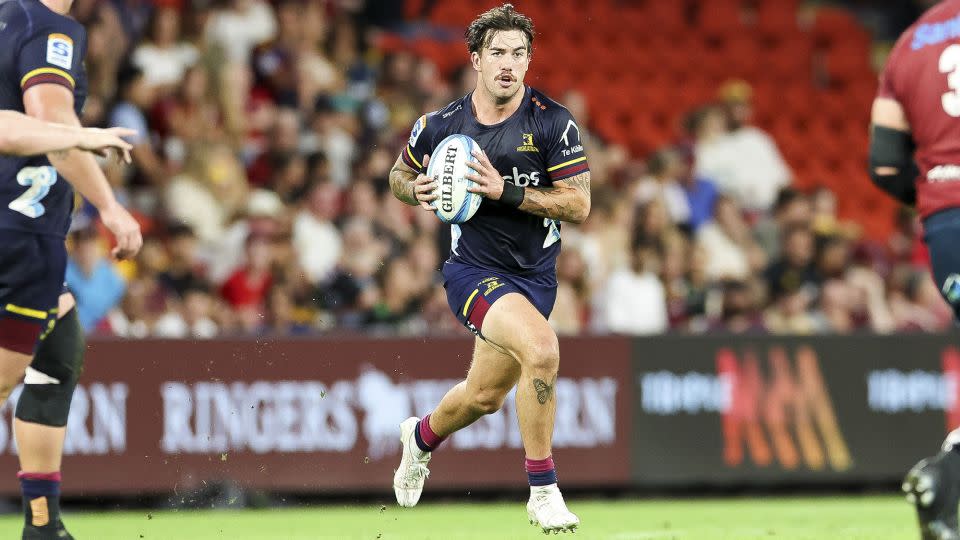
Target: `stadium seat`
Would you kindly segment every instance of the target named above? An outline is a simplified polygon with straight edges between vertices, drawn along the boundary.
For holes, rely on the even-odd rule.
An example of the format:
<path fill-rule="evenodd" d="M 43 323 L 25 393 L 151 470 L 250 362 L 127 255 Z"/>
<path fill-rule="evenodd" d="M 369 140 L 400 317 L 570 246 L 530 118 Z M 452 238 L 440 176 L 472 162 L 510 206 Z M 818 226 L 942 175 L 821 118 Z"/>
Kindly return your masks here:
<path fill-rule="evenodd" d="M 798 15 L 800 4 L 800 0 L 759 0 L 757 7 L 757 27 L 762 34 L 772 36 L 782 33 L 791 33 L 798 28 Z"/>
<path fill-rule="evenodd" d="M 697 16 L 696 20 L 698 29 L 705 35 L 709 37 L 724 37 L 743 32 L 743 5 L 741 0 L 702 0 L 698 5 Z"/>

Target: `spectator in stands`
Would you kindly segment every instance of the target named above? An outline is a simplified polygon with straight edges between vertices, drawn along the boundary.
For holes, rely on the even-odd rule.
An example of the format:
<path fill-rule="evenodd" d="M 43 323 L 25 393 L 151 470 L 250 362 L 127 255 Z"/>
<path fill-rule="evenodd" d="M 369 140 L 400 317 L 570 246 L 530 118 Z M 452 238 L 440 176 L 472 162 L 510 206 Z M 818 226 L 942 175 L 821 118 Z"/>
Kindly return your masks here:
<path fill-rule="evenodd" d="M 716 203 L 719 193 L 716 184 L 711 180 L 698 175 L 694 170 L 693 165 L 694 158 L 693 148 L 688 145 L 683 145 L 676 148 L 681 160 L 683 171 L 680 176 L 680 182 L 686 196 L 688 205 L 690 209 L 690 218 L 688 222 L 689 227 L 694 233 L 702 225 L 713 218 Z"/>
<path fill-rule="evenodd" d="M 186 148 L 192 145 L 223 141 L 223 116 L 218 106 L 211 98 L 210 73 L 202 66 L 197 65 L 187 69 L 183 79 L 172 99 L 165 107 L 167 123 L 164 127 L 167 134 L 165 153 L 174 163 L 182 163 L 185 157 Z"/>
<path fill-rule="evenodd" d="M 717 201 L 713 220 L 705 224 L 697 231 L 696 242 L 706 255 L 706 273 L 709 280 L 742 280 L 747 278 L 751 271 L 751 257 L 758 249 L 750 234 L 750 230 L 732 198 L 721 196 Z"/>
<path fill-rule="evenodd" d="M 654 153 L 648 161 L 647 166 L 648 176 L 639 179 L 633 187 L 633 194 L 638 203 L 643 204 L 655 199 L 659 199 L 663 201 L 670 219 L 676 225 L 687 225 L 691 218 L 691 210 L 687 195 L 679 180 L 684 176 L 684 165 L 678 152 L 672 148 L 662 148 Z"/>
<path fill-rule="evenodd" d="M 736 196 L 744 209 L 751 212 L 765 212 L 770 210 L 774 203 L 778 192 L 791 182 L 791 173 L 772 137 L 764 131 L 751 124 L 753 115 L 752 99 L 754 91 L 745 81 L 734 80 L 728 82 L 721 87 L 719 94 L 728 114 L 729 132 L 722 137 L 716 148 L 727 153 L 732 166 L 726 178 L 716 177 L 722 189 L 726 187 Z"/>
<path fill-rule="evenodd" d="M 564 249 L 557 260 L 557 297 L 549 322 L 559 335 L 576 335 L 582 333 L 584 326 L 584 317 L 587 307 L 586 301 L 589 297 L 586 263 L 579 251 L 572 249 Z"/>
<path fill-rule="evenodd" d="M 900 332 L 933 332 L 950 327 L 951 313 L 942 300 L 927 270 L 918 270 L 903 265 L 895 268 L 889 280 L 888 299 L 896 330 Z"/>
<path fill-rule="evenodd" d="M 774 297 L 779 297 L 783 292 L 807 287 L 815 291 L 819 280 L 814 264 L 815 250 L 815 240 L 812 232 L 807 228 L 800 226 L 796 226 L 784 232 L 783 243 L 784 247 L 782 257 L 774 262 L 766 269 L 765 276 L 770 293 Z"/>
<path fill-rule="evenodd" d="M 209 339 L 215 337 L 220 330 L 211 317 L 213 310 L 214 302 L 208 285 L 200 281 L 192 281 L 184 287 L 181 299 L 174 300 L 171 308 L 157 320 L 153 327 L 153 335 L 159 337 L 177 339 L 191 338 L 196 339 Z"/>
<path fill-rule="evenodd" d="M 274 261 L 272 249 L 272 239 L 263 235 L 251 234 L 246 244 L 244 265 L 232 274 L 221 287 L 220 294 L 239 315 L 241 327 L 246 332 L 256 331 L 264 325 L 267 297 L 274 278 L 272 268 Z"/>
<path fill-rule="evenodd" d="M 144 72 L 134 66 L 128 66 L 118 74 L 118 89 L 119 101 L 113 108 L 109 116 L 109 124 L 135 130 L 136 134 L 128 139 L 134 147 L 131 152 L 137 171 L 152 185 L 163 185 L 168 181 L 165 163 L 155 150 L 151 138 L 151 131 L 145 114 L 153 106 L 155 99 L 155 92 L 146 80 Z"/>
<path fill-rule="evenodd" d="M 658 276 L 661 263 L 660 256 L 655 246 L 647 244 L 636 248 L 632 266 L 613 271 L 600 295 L 596 314 L 604 331 L 617 334 L 640 335 L 661 333 L 667 330 L 668 324 L 666 297 L 664 287 Z"/>
<path fill-rule="evenodd" d="M 250 183 L 258 187 L 268 187 L 275 182 L 275 176 L 278 171 L 278 166 L 300 152 L 301 124 L 299 115 L 295 109 L 284 107 L 277 110 L 274 121 L 269 133 L 266 150 L 260 154 L 248 169 Z"/>
<path fill-rule="evenodd" d="M 203 269 L 198 258 L 198 241 L 196 236 L 189 226 L 182 224 L 175 224 L 167 230 L 168 261 L 165 269 L 158 276 L 159 282 L 167 292 L 179 298 L 183 298 L 189 286 L 203 279 Z"/>
<path fill-rule="evenodd" d="M 199 54 L 195 46 L 181 39 L 180 28 L 180 12 L 174 6 L 162 5 L 156 8 L 148 25 L 149 35 L 148 40 L 142 42 L 134 49 L 131 60 L 146 76 L 146 82 L 164 94 L 171 92 L 183 79 L 185 71 L 199 60 Z"/>
<path fill-rule="evenodd" d="M 340 192 L 337 186 L 329 181 L 321 181 L 314 184 L 307 195 L 303 208 L 295 217 L 293 223 L 293 242 L 297 258 L 310 280 L 314 283 L 326 281 L 331 275 L 341 255 L 342 245 L 340 234 L 334 224 L 339 212 Z"/>
<path fill-rule="evenodd" d="M 808 311 L 811 304 L 812 293 L 809 289 L 799 286 L 787 289 L 781 289 L 772 306 L 765 311 L 763 318 L 765 327 L 769 332 L 777 334 L 786 334 L 805 335 L 822 332 L 827 328 L 824 320 L 815 316 Z"/>
<path fill-rule="evenodd" d="M 206 36 L 208 42 L 219 49 L 229 63 L 248 64 L 253 49 L 258 45 L 270 42 L 277 34 L 277 25 L 275 15 L 269 3 L 259 0 L 228 0 L 223 7 L 214 10 L 207 21 Z"/>
<path fill-rule="evenodd" d="M 754 236 L 769 260 L 778 260 L 781 255 L 781 241 L 785 230 L 795 227 L 810 227 L 812 219 L 812 207 L 809 197 L 793 188 L 788 187 L 781 190 L 774 205 L 772 215 L 761 218 L 754 227 Z"/>
<path fill-rule="evenodd" d="M 746 281 L 734 280 L 728 280 L 721 283 L 721 292 L 722 300 L 720 318 L 709 329 L 713 331 L 737 334 L 749 334 L 762 333 L 766 331 L 758 309 L 758 287 L 754 284 Z"/>
<path fill-rule="evenodd" d="M 363 324 L 365 320 L 364 314 L 372 308 L 378 299 L 378 294 L 375 277 L 387 253 L 387 246 L 374 236 L 372 223 L 362 218 L 350 218 L 344 223 L 342 231 L 343 248 L 339 262 L 333 276 L 325 283 L 321 284 L 318 295 L 321 307 L 333 313 L 337 318 L 338 324 L 347 328 L 355 328 Z"/>
<path fill-rule="evenodd" d="M 171 217 L 191 227 L 203 243 L 212 244 L 221 239 L 230 218 L 243 205 L 248 193 L 248 185 L 242 166 L 228 145 L 218 144 L 195 144 L 190 150 L 183 173 L 172 180 L 166 189 L 165 205 Z"/>
<path fill-rule="evenodd" d="M 74 232 L 71 236 L 73 247 L 66 271 L 66 280 L 77 302 L 77 311 L 80 322 L 86 332 L 90 333 L 96 331 L 99 325 L 113 308 L 119 304 L 125 291 L 126 285 L 113 264 L 106 256 L 97 232 L 92 228 L 85 228 Z"/>

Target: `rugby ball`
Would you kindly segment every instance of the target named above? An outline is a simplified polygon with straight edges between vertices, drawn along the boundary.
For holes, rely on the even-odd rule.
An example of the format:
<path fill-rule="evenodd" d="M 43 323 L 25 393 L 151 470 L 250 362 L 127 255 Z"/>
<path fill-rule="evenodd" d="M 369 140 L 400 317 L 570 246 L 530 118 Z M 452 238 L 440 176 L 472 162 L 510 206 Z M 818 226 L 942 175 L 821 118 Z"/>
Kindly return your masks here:
<path fill-rule="evenodd" d="M 438 185 L 434 192 L 438 197 L 433 202 L 436 214 L 442 222 L 454 224 L 466 222 L 475 214 L 482 201 L 481 195 L 466 190 L 475 183 L 464 176 L 474 171 L 466 165 L 468 161 L 479 162 L 471 153 L 475 150 L 479 150 L 477 143 L 466 135 L 455 134 L 447 137 L 438 144 L 430 158 L 427 170 L 427 176 L 435 180 Z"/>

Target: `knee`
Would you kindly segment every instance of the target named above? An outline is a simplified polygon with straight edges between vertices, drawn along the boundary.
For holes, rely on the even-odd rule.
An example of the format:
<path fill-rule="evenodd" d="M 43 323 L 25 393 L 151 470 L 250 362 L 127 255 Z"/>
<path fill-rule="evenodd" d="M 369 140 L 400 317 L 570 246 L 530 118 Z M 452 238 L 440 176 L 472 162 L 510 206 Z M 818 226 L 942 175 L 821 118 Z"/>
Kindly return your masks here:
<path fill-rule="evenodd" d="M 507 392 L 494 388 L 485 388 L 474 392 L 471 396 L 471 409 L 480 415 L 486 415 L 494 413 L 502 407 L 506 397 Z"/>
<path fill-rule="evenodd" d="M 559 368 L 559 345 L 557 337 L 552 332 L 544 335 L 535 337 L 530 340 L 525 353 L 521 355 L 523 360 L 521 363 L 524 368 L 540 374 L 555 374 Z"/>

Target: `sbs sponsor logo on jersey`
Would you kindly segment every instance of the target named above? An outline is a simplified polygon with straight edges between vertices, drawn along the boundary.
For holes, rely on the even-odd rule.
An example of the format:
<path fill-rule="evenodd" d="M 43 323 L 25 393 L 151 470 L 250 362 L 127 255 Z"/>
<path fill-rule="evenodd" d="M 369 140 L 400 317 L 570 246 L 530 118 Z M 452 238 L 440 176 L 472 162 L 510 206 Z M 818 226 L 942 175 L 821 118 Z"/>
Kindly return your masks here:
<path fill-rule="evenodd" d="M 503 176 L 503 179 L 512 183 L 520 187 L 525 187 L 531 185 L 538 186 L 540 181 L 540 172 L 521 173 L 516 167 L 513 167 L 511 175 Z"/>

